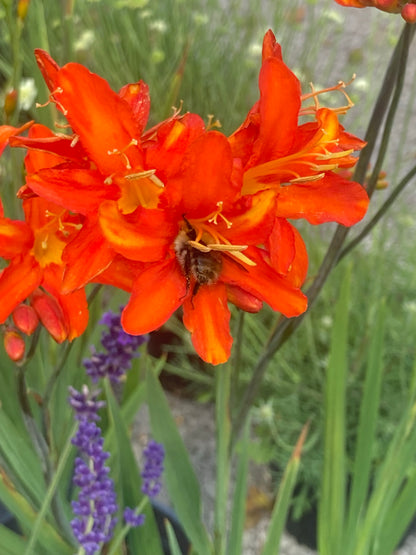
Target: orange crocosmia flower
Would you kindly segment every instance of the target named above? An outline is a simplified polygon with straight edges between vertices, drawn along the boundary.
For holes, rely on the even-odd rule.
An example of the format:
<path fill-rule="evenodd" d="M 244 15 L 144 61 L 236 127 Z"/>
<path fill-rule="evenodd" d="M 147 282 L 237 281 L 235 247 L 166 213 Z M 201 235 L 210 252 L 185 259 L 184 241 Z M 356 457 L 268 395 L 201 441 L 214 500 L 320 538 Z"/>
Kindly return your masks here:
<path fill-rule="evenodd" d="M 80 217 L 69 212 L 40 198 L 29 198 L 23 202 L 25 221 L 10 220 L 4 216 L 0 217 L 0 256 L 9 261 L 8 266 L 0 274 L 0 322 L 3 323 L 17 306 L 31 296 L 39 287 L 51 295 L 61 308 L 65 325 L 65 333 L 60 332 L 57 340 L 72 339 L 84 332 L 88 319 L 88 312 L 85 294 L 83 289 L 64 296 L 60 291 L 64 269 L 62 254 L 66 245 L 77 232 L 80 224 Z"/>
<path fill-rule="evenodd" d="M 370 7 L 374 7 L 380 10 L 391 13 L 401 13 L 402 18 L 409 23 L 416 23 L 416 2 L 413 0 L 408 1 L 406 0 L 334 0 L 339 4 L 346 7 L 354 7 L 359 8 Z"/>
<path fill-rule="evenodd" d="M 338 112 L 345 112 L 349 106 L 335 110 L 319 107 L 316 91 L 302 97 L 298 79 L 284 64 L 273 33 L 269 30 L 265 35 L 263 47 L 263 60 L 259 78 L 260 98 L 250 111 L 244 123 L 229 138 L 234 158 L 233 179 L 243 181 L 242 194 L 249 195 L 262 190 L 274 190 L 277 198 L 277 217 L 304 218 L 313 224 L 334 221 L 349 226 L 361 220 L 368 208 L 368 197 L 363 187 L 358 183 L 341 178 L 334 170 L 351 167 L 357 162 L 352 153 L 366 145 L 363 141 L 345 131 L 338 121 Z M 299 117 L 312 115 L 315 121 L 299 124 Z M 301 102 L 311 97 L 316 104 L 302 108 Z M 342 89 L 341 83 L 333 89 Z"/>
<path fill-rule="evenodd" d="M 166 129 L 159 134 L 161 144 L 153 143 L 151 157 L 159 149 L 170 153 L 173 163 L 169 167 L 161 160 L 165 184 L 160 203 L 162 218 L 166 218 L 166 224 L 159 232 L 155 229 L 153 234 L 157 237 L 145 239 L 142 226 L 129 216 L 118 211 L 115 203 L 103 203 L 100 213 L 100 224 L 107 240 L 117 253 L 133 261 L 144 261 L 145 266 L 138 271 L 133 283 L 130 299 L 122 314 L 122 325 L 129 334 L 143 334 L 160 327 L 179 307 L 183 306 L 183 322 L 191 333 L 193 343 L 198 353 L 205 361 L 215 364 L 223 363 L 229 358 L 232 342 L 229 326 L 230 312 L 228 306 L 229 300 L 245 310 L 258 311 L 263 301 L 287 316 L 296 316 L 306 310 L 306 298 L 300 290 L 300 276 L 303 272 L 305 252 L 299 249 L 285 266 L 285 274 L 281 274 L 273 267 L 268 251 L 258 245 L 265 244 L 274 224 L 276 203 L 274 191 L 264 191 L 242 198 L 239 189 L 231 179 L 233 165 L 232 152 L 226 136 L 214 131 L 196 132 L 191 122 L 184 121 L 191 129 L 176 128 L 176 123 L 169 126 L 173 135 Z M 160 240 L 158 260 L 144 260 L 146 240 L 151 245 L 154 240 Z M 296 269 L 290 274 L 289 266 Z"/>
<path fill-rule="evenodd" d="M 20 142 L 20 146 L 39 149 L 68 158 L 68 162 L 62 167 L 43 166 L 45 171 L 31 176 L 27 186 L 40 195 L 55 195 L 54 203 L 63 186 L 69 194 L 61 200 L 62 206 L 69 209 L 69 196 L 79 196 L 80 192 L 96 196 L 98 204 L 104 196 L 117 199 L 121 210 L 125 213 L 132 212 L 140 205 L 155 209 L 163 185 L 154 176 L 153 168 L 144 168 L 144 157 L 141 139 L 147 121 L 150 105 L 148 86 L 142 81 L 124 86 L 119 93 L 113 92 L 106 81 L 80 64 L 70 63 L 60 68 L 44 50 L 35 50 L 36 59 L 46 82 L 51 92 L 50 99 L 64 115 L 72 128 L 72 135 L 65 138 L 60 135 L 46 137 L 27 143 Z M 84 213 L 90 209 L 85 198 L 86 207 L 77 210 Z"/>

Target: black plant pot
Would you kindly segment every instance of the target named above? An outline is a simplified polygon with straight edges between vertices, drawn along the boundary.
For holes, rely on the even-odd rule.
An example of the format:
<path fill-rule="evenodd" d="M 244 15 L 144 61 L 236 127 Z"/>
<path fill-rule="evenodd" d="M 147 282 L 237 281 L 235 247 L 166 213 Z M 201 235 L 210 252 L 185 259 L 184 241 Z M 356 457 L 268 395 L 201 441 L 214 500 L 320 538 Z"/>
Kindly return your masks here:
<path fill-rule="evenodd" d="M 169 543 L 165 525 L 165 520 L 169 521 L 175 533 L 177 541 L 183 555 L 187 555 L 190 550 L 190 543 L 181 525 L 172 509 L 156 501 L 152 500 L 152 506 L 157 526 L 159 531 L 164 555 L 171 555 L 171 551 L 169 547 Z"/>

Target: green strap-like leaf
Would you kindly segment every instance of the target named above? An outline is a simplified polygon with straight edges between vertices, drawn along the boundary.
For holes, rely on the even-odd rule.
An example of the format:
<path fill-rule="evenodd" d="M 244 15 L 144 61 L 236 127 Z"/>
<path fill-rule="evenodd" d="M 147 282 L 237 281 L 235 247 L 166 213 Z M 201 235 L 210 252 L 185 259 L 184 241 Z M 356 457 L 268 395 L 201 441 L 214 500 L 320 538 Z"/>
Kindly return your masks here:
<path fill-rule="evenodd" d="M 165 469 L 164 478 L 177 515 L 186 533 L 192 544 L 194 552 L 200 555 L 207 555 L 212 553 L 212 548 L 205 528 L 202 522 L 201 511 L 200 487 L 186 449 L 178 430 L 161 387 L 153 372 L 150 369 L 147 373 L 147 395 L 152 431 L 156 440 L 162 443 L 165 449 Z"/>
<path fill-rule="evenodd" d="M 109 436 L 111 444 L 107 441 L 105 445 L 112 455 L 110 464 L 119 495 L 118 502 L 121 509 L 127 506 L 133 508 L 137 506 L 143 497 L 141 490 L 141 479 L 138 468 L 131 446 L 131 441 L 124 422 L 121 416 L 120 409 L 108 381 L 105 381 L 105 387 L 110 423 Z M 159 535 L 150 504 L 144 508 L 145 522 L 143 526 L 131 528 L 127 537 L 130 552 L 134 554 L 147 555 L 162 555 L 162 550 Z"/>

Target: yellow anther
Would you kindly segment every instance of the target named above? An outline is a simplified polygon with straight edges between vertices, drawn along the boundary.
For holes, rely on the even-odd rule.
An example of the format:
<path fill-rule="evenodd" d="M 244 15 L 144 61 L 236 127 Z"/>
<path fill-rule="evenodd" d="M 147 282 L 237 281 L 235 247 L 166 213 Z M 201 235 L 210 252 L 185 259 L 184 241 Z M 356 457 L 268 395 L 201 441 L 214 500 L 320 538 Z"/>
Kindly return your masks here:
<path fill-rule="evenodd" d="M 316 181 L 323 178 L 325 176 L 324 172 L 319 174 L 313 175 L 295 178 L 289 181 L 290 184 L 301 183 L 305 182 Z"/>

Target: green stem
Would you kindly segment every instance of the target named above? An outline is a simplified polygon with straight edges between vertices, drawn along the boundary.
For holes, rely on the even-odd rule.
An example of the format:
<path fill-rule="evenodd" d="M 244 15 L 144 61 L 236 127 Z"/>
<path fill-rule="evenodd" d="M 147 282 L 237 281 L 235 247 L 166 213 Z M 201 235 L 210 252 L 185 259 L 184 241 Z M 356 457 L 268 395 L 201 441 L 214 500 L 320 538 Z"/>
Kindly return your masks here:
<path fill-rule="evenodd" d="M 113 539 L 108 549 L 107 555 L 116 555 L 117 551 L 121 546 L 123 541 L 131 528 L 131 524 L 125 524 L 121 530 L 117 534 Z M 135 510 L 135 515 L 139 515 L 139 514 L 143 513 L 144 509 L 149 501 L 149 497 L 144 497 L 140 503 Z"/>
<path fill-rule="evenodd" d="M 370 197 L 375 190 L 380 172 L 384 161 L 393 127 L 394 120 L 397 110 L 403 89 L 410 45 L 414 36 L 415 30 L 415 26 L 407 23 L 404 28 L 398 45 L 400 53 L 396 66 L 396 78 L 393 97 L 391 101 L 390 107 L 387 115 L 382 137 L 376 161 L 373 168 L 370 178 L 367 184 L 367 191 Z"/>
<path fill-rule="evenodd" d="M 40 528 L 50 504 L 56 496 L 56 491 L 60 480 L 68 460 L 72 447 L 71 439 L 75 435 L 78 424 L 78 422 L 73 426 L 66 442 L 60 458 L 54 475 L 50 483 L 44 500 L 38 514 L 30 535 L 29 540 L 24 555 L 30 555 L 34 553 L 34 548 L 36 544 L 38 535 Z M 73 541 L 72 536 L 71 539 Z"/>
<path fill-rule="evenodd" d="M 395 188 L 376 213 L 360 233 L 350 242 L 344 247 L 339 256 L 338 261 L 345 257 L 350 251 L 366 237 L 385 214 L 399 195 L 413 178 L 416 174 L 416 166 L 411 169 Z"/>
<path fill-rule="evenodd" d="M 23 366 L 17 366 L 18 399 L 22 409 L 23 420 L 35 450 L 41 461 L 44 478 L 46 484 L 51 484 L 54 480 L 54 473 L 47 442 L 44 436 L 39 430 L 35 420 L 33 416 L 27 392 L 27 388 Z M 72 535 L 69 530 L 67 521 L 60 501 L 57 495 L 53 495 L 51 500 L 52 504 L 53 512 L 56 521 L 61 531 L 66 538 L 72 539 Z"/>
<path fill-rule="evenodd" d="M 403 57 L 407 59 L 408 51 L 414 32 L 411 25 L 405 24 L 399 40 L 394 50 L 381 87 L 365 136 L 367 144 L 361 153 L 355 170 L 353 179 L 363 184 L 371 156 L 375 147 L 377 138 L 384 118 L 389 106 L 390 99 L 397 84 L 401 79 L 399 71 L 402 66 L 401 61 Z M 282 318 L 272 335 L 266 343 L 255 367 L 250 381 L 247 386 L 238 411 L 234 419 L 232 445 L 234 445 L 240 433 L 248 414 L 249 410 L 255 399 L 270 361 L 276 352 L 289 338 L 301 323 L 306 313 L 294 319 Z M 318 296 L 330 273 L 340 259 L 341 248 L 350 230 L 342 225 L 338 225 L 314 281 L 306 293 L 308 297 L 308 313 Z M 389 121 L 385 126 L 391 130 Z M 399 93 L 401 93 L 400 83 L 398 85 Z M 398 97 L 393 101 L 398 102 Z"/>
<path fill-rule="evenodd" d="M 215 398 L 216 402 L 216 427 L 217 439 L 216 460 L 217 472 L 214 523 L 214 543 L 216 555 L 226 555 L 227 507 L 230 470 L 230 453 L 229 449 L 231 430 L 231 423 L 229 410 L 231 375 L 231 365 L 227 364 L 222 367 L 216 369 L 216 394 Z"/>

